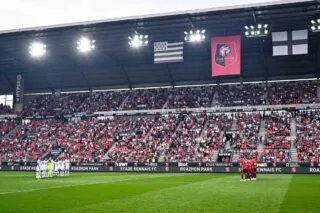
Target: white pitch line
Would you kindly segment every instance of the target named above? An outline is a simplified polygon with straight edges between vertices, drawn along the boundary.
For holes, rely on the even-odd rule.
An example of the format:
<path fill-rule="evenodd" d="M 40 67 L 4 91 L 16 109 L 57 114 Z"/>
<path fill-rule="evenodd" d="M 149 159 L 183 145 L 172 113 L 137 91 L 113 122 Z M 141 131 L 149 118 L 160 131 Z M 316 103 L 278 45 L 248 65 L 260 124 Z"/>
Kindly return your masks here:
<path fill-rule="evenodd" d="M 16 191 L 6 192 L 0 192 L 0 195 L 10 194 L 19 193 L 27 192 L 38 191 L 42 190 L 53 189 L 69 187 L 77 186 L 90 185 L 98 184 L 109 183 L 120 182 L 122 181 L 133 180 L 136 178 L 129 178 L 120 180 L 112 181 L 96 182 L 80 184 L 70 184 L 62 186 L 50 187 L 43 188 L 29 189 Z"/>
<path fill-rule="evenodd" d="M 140 178 L 141 177 L 145 178 L 147 176 L 141 175 L 143 176 L 135 176 L 132 178 L 128 178 L 120 180 L 110 181 L 95 182 L 79 184 L 70 184 L 61 186 L 51 187 L 39 188 L 33 189 L 29 189 L 16 191 L 4 192 L 0 192 L 0 195 L 10 194 L 19 193 L 29 192 L 36 191 L 51 189 L 63 188 L 68 187 L 78 186 L 89 185 L 99 184 L 108 183 L 120 182 L 130 180 L 136 180 Z M 162 177 L 160 176 L 149 176 L 148 174 L 148 180 L 149 178 L 153 178 Z M 166 177 L 171 177 L 171 175 L 167 176 L 163 176 Z M 50 179 L 45 179 L 48 180 Z M 112 177 L 114 177 L 113 175 Z"/>

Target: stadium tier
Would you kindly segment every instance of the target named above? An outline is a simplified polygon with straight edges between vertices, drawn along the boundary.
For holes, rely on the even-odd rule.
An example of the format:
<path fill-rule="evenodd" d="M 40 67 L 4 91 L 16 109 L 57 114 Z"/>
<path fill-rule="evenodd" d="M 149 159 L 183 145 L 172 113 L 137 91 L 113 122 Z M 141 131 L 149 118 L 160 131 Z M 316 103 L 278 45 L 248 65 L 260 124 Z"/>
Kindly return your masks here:
<path fill-rule="evenodd" d="M 73 162 L 173 162 L 230 162 L 237 163 L 247 156 L 253 156 L 257 158 L 259 163 L 318 163 L 319 159 L 320 140 L 317 131 L 319 126 L 318 111 L 309 110 L 296 112 L 278 111 L 208 113 L 183 113 L 156 115 L 120 115 L 103 117 L 82 117 L 47 119 L 24 119 L 21 125 L 14 119 L 4 119 L 1 123 L 0 161 L 33 161 L 48 156 L 52 156 L 58 159 L 69 159 Z M 220 158 L 220 153 L 231 153 L 228 157 Z"/>
<path fill-rule="evenodd" d="M 82 113 L 91 114 L 95 112 L 108 111 L 135 110 L 170 109 L 189 108 L 197 108 L 217 106 L 225 107 L 244 106 L 271 105 L 302 104 L 306 104 L 319 103 L 317 87 L 316 82 L 307 81 L 301 82 L 285 82 L 271 83 L 267 85 L 255 84 L 212 86 L 192 87 L 153 89 L 143 89 L 123 91 L 114 91 L 83 93 L 59 94 L 31 96 L 32 100 L 25 103 L 21 116 L 25 117 L 42 116 L 54 116 L 73 115 L 76 113 Z M 0 114 L 8 114 L 13 113 L 11 109 L 0 104 Z"/>

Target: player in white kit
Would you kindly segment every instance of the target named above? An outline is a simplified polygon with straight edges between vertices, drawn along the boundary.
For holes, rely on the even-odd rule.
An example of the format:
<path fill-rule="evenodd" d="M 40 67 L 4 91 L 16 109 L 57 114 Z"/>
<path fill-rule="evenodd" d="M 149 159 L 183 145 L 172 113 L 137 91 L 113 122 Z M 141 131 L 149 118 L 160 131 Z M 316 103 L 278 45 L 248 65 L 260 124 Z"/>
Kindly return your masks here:
<path fill-rule="evenodd" d="M 53 172 L 54 171 L 53 177 L 54 176 L 58 176 L 59 174 L 59 161 L 53 161 L 54 168 Z"/>
<path fill-rule="evenodd" d="M 41 169 L 42 173 L 42 177 L 48 177 L 48 161 L 45 160 L 41 162 L 43 163 L 40 165 L 42 165 Z"/>
<path fill-rule="evenodd" d="M 68 176 L 70 175 L 69 170 L 70 172 L 70 161 L 67 159 L 66 158 L 64 162 L 65 166 L 65 175 Z"/>
<path fill-rule="evenodd" d="M 37 161 L 36 172 L 36 178 L 39 179 L 41 178 L 41 164 L 40 166 L 41 162 L 39 158 Z"/>

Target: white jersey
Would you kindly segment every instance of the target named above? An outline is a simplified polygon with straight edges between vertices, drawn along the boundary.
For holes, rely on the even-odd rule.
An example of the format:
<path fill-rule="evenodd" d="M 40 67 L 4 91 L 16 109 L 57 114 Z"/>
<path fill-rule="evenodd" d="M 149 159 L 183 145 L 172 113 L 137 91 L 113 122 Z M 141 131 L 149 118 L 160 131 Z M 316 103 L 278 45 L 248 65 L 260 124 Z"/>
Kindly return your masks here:
<path fill-rule="evenodd" d="M 59 162 L 57 161 L 53 161 L 53 168 L 54 166 L 53 170 L 56 171 L 60 170 L 59 169 L 59 165 L 58 167 L 59 163 L 58 165 Z"/>
<path fill-rule="evenodd" d="M 70 161 L 69 160 L 65 160 L 65 170 L 70 170 Z"/>
<path fill-rule="evenodd" d="M 42 163 L 41 170 L 45 171 L 48 170 L 48 161 L 42 161 Z"/>
<path fill-rule="evenodd" d="M 41 162 L 39 159 L 37 162 L 36 170 L 37 172 L 41 171 L 41 164 L 40 166 Z"/>
<path fill-rule="evenodd" d="M 60 161 L 58 162 L 59 166 L 59 170 L 64 170 L 64 168 L 63 161 Z"/>

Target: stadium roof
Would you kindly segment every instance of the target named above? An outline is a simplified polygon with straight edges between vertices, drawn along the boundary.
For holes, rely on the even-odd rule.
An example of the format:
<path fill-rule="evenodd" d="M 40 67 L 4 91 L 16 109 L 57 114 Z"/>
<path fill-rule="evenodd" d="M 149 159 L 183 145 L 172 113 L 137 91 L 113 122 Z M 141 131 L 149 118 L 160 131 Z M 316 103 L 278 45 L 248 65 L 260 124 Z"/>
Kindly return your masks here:
<path fill-rule="evenodd" d="M 32 92 L 79 89 L 117 88 L 151 86 L 163 86 L 185 84 L 219 83 L 240 80 L 239 76 L 211 78 L 210 38 L 200 44 L 186 44 L 184 51 L 184 63 L 153 65 L 153 41 L 182 41 L 184 36 L 183 32 L 193 27 L 206 29 L 209 38 L 213 36 L 243 34 L 243 26 L 254 22 L 270 24 L 272 31 L 306 29 L 309 21 L 313 18 L 319 18 L 320 1 L 314 1 L 260 6 L 251 6 L 244 8 L 229 8 L 224 10 L 204 11 L 196 11 L 180 14 L 175 14 L 145 18 L 139 17 L 128 19 L 94 23 L 85 23 L 76 25 L 37 29 L 20 32 L 10 32 L 0 35 L 0 92 L 13 91 L 16 75 L 22 73 L 25 78 L 25 91 Z M 310 33 L 309 40 L 309 55 L 282 57 L 272 57 L 272 50 L 271 37 L 247 39 L 242 35 L 242 70 L 240 78 L 244 81 L 250 81 L 280 78 L 318 77 L 320 66 L 320 35 Z M 77 53 L 75 46 L 76 40 L 83 35 L 88 36 L 96 40 L 96 49 L 88 55 L 81 55 Z M 136 32 L 150 35 L 150 46 L 136 50 L 128 47 L 128 36 Z M 46 43 L 48 50 L 47 56 L 41 59 L 30 58 L 28 54 L 28 45 L 36 39 Z"/>

